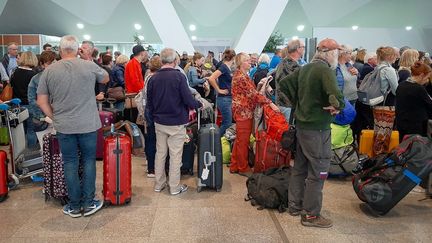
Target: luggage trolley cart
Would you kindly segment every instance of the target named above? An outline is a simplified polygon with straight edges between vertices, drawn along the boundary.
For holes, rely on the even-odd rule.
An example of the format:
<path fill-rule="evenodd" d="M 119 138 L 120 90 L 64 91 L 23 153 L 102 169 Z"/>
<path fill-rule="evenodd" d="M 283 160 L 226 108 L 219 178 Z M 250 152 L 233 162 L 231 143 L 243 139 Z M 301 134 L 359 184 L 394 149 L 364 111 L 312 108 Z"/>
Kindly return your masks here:
<path fill-rule="evenodd" d="M 8 129 L 10 141 L 10 147 L 9 151 L 11 164 L 11 172 L 9 186 L 12 190 L 19 184 L 19 180 L 34 175 L 38 174 L 43 172 L 42 156 L 39 149 L 35 150 L 30 150 L 26 148 L 26 140 L 23 122 L 30 117 L 27 109 L 20 106 L 21 100 L 17 98 L 15 98 L 0 104 L 0 113 L 6 122 L 6 126 Z"/>

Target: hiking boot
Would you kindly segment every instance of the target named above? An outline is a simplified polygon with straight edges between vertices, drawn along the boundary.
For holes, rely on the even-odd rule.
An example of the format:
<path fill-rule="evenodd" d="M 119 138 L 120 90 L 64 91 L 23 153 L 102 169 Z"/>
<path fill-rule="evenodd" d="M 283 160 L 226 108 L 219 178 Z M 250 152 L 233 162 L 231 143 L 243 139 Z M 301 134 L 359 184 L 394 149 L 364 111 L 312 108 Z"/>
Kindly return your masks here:
<path fill-rule="evenodd" d="M 82 216 L 81 210 L 77 209 L 75 209 L 75 210 L 70 207 L 70 204 L 66 204 L 63 208 L 63 213 L 72 217 L 73 218 L 77 218 Z"/>
<path fill-rule="evenodd" d="M 303 226 L 312 227 L 324 228 L 328 228 L 332 227 L 332 221 L 329 219 L 327 219 L 320 215 L 316 216 L 312 216 L 306 214 L 301 216 L 301 223 Z"/>
<path fill-rule="evenodd" d="M 84 216 L 89 216 L 95 213 L 101 209 L 103 205 L 103 202 L 99 200 L 93 200 L 92 204 L 84 209 Z"/>
<path fill-rule="evenodd" d="M 291 207 L 288 208 L 288 213 L 292 216 L 299 216 L 301 213 L 303 211 L 298 209 Z"/>
<path fill-rule="evenodd" d="M 171 191 L 171 193 L 169 194 L 173 195 L 177 195 L 181 193 L 186 192 L 188 190 L 188 186 L 186 184 L 182 184 L 184 185 L 181 185 L 177 191 Z"/>

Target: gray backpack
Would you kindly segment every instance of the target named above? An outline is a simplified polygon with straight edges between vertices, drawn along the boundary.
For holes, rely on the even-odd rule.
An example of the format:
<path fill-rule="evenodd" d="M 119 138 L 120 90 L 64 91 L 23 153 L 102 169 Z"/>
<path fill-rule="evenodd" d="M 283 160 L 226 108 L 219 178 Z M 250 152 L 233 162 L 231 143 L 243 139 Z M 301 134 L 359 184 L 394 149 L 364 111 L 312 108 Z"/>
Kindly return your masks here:
<path fill-rule="evenodd" d="M 358 100 L 364 104 L 372 106 L 376 105 L 384 101 L 384 96 L 381 91 L 381 80 L 380 73 L 382 69 L 386 67 L 387 66 L 384 66 L 380 68 L 376 68 L 371 72 L 365 76 L 360 85 L 358 89 Z"/>

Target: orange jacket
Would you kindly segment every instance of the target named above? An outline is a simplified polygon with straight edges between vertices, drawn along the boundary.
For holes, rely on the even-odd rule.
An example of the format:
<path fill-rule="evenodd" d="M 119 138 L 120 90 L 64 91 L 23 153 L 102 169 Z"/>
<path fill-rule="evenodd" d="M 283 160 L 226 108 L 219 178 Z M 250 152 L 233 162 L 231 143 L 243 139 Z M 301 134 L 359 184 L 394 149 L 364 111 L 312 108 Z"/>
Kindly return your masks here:
<path fill-rule="evenodd" d="M 144 86 L 144 78 L 143 80 L 141 65 L 136 58 L 133 58 L 126 64 L 125 69 L 125 78 L 124 76 L 125 82 L 125 87 L 126 93 L 138 93 Z"/>

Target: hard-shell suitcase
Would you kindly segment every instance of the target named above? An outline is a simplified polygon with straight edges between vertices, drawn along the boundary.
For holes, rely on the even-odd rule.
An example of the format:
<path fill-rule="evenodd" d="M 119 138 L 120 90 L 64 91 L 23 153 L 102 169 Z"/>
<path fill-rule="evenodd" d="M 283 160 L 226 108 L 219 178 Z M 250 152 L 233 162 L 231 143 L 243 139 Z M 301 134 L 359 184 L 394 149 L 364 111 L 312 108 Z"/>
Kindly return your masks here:
<path fill-rule="evenodd" d="M 373 155 L 374 132 L 374 130 L 362 130 L 361 133 L 360 137 L 359 152 L 361 154 L 365 154 L 369 156 L 367 157 L 372 157 Z M 392 131 L 389 147 L 389 150 L 386 152 L 389 152 L 397 146 L 399 145 L 399 132 L 397 131 Z"/>
<path fill-rule="evenodd" d="M 103 159 L 104 143 L 104 133 L 101 127 L 97 132 L 97 141 L 96 158 L 99 159 Z M 114 123 L 114 117 L 113 113 L 105 111 L 99 111 L 99 115 L 101 120 L 102 126 L 102 127 L 106 127 L 112 125 L 110 124 Z"/>
<path fill-rule="evenodd" d="M 0 202 L 4 201 L 7 197 L 8 193 L 8 189 L 7 180 L 8 176 L 7 161 L 7 154 L 5 151 L 1 150 L 0 151 Z"/>
<path fill-rule="evenodd" d="M 104 149 L 103 193 L 105 206 L 110 204 L 117 205 L 126 204 L 130 202 L 132 197 L 131 180 L 131 142 L 130 137 L 122 133 L 113 133 L 105 138 Z"/>
<path fill-rule="evenodd" d="M 219 127 L 215 124 L 207 124 L 199 128 L 199 133 L 198 140 L 199 144 L 198 165 L 198 180 L 197 191 L 200 192 L 204 186 L 205 187 L 216 189 L 216 191 L 220 191 L 222 187 L 223 181 L 222 158 L 222 154 L 221 139 Z"/>
<path fill-rule="evenodd" d="M 52 198 L 58 199 L 64 206 L 68 201 L 68 195 L 65 178 L 62 158 L 59 143 L 55 135 L 49 133 L 44 135 L 43 140 L 43 164 L 44 184 L 45 200 Z"/>
<path fill-rule="evenodd" d="M 107 111 L 113 113 L 114 120 L 115 122 L 119 122 L 119 121 L 123 120 L 123 111 L 114 107 L 114 103 L 117 101 L 114 99 L 107 98 L 106 100 L 109 105 L 109 107 L 102 107 L 103 112 L 104 111 Z"/>

